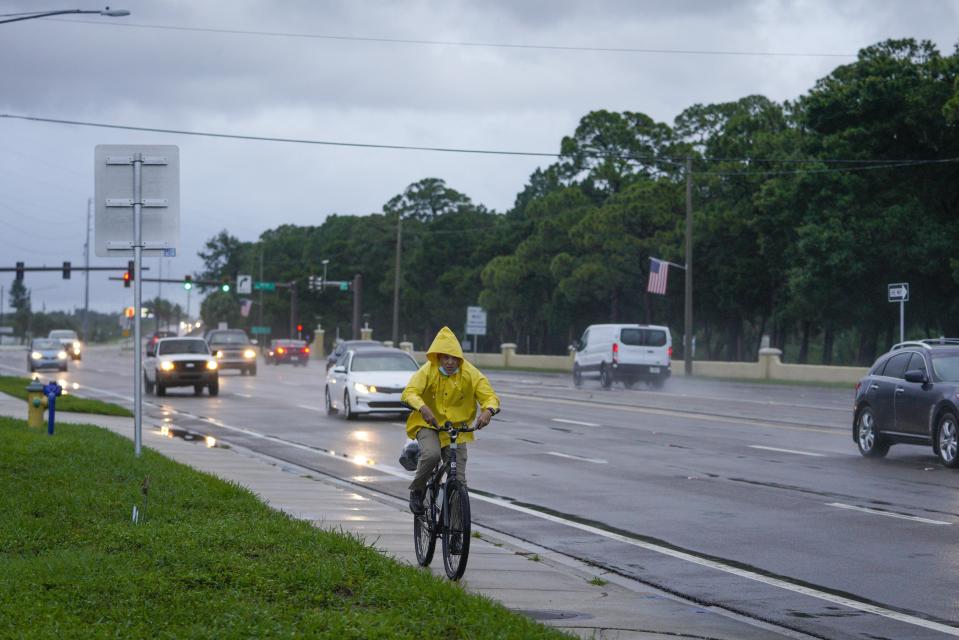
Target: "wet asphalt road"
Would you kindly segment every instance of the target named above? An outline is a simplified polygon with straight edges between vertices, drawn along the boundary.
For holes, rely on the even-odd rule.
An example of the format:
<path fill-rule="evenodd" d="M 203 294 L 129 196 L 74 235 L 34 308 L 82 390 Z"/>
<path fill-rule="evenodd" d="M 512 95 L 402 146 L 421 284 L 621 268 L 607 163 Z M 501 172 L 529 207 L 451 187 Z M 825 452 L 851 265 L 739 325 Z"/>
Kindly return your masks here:
<path fill-rule="evenodd" d="M 959 522 L 959 474 L 940 467 L 929 449 L 897 445 L 884 461 L 861 459 L 850 436 L 852 389 L 778 386 L 672 379 L 662 391 L 613 389 L 606 392 L 590 381 L 576 390 L 565 375 L 490 372 L 491 380 L 502 398 L 504 411 L 470 448 L 469 479 L 474 495 L 474 519 L 484 525 L 603 566 L 685 596 L 825 638 L 942 638 L 959 634 L 956 533 Z M 404 495 L 407 479 L 395 460 L 405 439 L 401 418 L 390 416 L 348 422 L 323 412 L 323 367 L 268 367 L 261 364 L 257 378 L 224 373 L 219 398 L 193 397 L 192 390 L 172 390 L 167 398 L 146 398 L 144 428 L 154 429 L 162 420 L 394 495 Z M 111 349 L 94 349 L 64 377 L 81 385 L 77 393 L 122 403 L 132 395 L 132 353 Z M 23 352 L 0 352 L 0 372 L 24 371 Z"/>

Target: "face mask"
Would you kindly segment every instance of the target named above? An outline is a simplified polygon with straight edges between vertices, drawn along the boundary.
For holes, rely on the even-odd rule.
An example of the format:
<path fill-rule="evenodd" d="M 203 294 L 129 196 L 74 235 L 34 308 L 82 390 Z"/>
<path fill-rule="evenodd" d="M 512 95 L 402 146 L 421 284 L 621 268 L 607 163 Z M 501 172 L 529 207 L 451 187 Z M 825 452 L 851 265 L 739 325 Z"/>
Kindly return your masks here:
<path fill-rule="evenodd" d="M 449 372 L 448 372 L 442 364 L 439 365 L 439 370 L 442 375 L 447 376 L 453 375 L 457 373 L 460 367 L 456 367 L 453 371 Z"/>

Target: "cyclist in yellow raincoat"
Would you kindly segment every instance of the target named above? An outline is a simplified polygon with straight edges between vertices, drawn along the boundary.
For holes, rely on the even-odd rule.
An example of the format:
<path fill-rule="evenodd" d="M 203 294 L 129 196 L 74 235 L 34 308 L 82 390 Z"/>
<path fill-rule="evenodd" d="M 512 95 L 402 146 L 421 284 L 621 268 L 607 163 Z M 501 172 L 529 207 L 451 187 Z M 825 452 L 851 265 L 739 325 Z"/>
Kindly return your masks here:
<path fill-rule="evenodd" d="M 413 409 L 407 420 L 407 435 L 419 442 L 421 451 L 414 478 L 410 485 L 410 509 L 416 514 L 423 512 L 424 489 L 430 474 L 441 458 L 445 460 L 450 437 L 435 428 L 448 421 L 458 424 L 475 422 L 476 429 L 480 429 L 488 425 L 493 415 L 499 411 L 500 403 L 487 378 L 473 365 L 465 360 L 458 339 L 448 327 L 442 327 L 427 352 L 427 362 L 414 373 L 401 396 L 402 401 Z M 473 441 L 473 432 L 460 434 L 457 443 L 457 478 L 466 485 L 467 442 Z M 477 406 L 482 409 L 477 417 Z"/>

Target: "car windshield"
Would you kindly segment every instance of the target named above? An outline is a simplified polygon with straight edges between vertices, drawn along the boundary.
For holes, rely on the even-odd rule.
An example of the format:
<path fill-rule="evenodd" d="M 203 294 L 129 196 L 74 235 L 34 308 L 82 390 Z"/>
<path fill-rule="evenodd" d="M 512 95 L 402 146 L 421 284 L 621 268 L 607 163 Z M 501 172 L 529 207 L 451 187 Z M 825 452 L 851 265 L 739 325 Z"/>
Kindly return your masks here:
<path fill-rule="evenodd" d="M 217 344 L 247 344 L 249 341 L 247 337 L 244 333 L 236 332 L 238 333 L 228 333 L 214 334 L 211 338 L 211 342 Z"/>
<path fill-rule="evenodd" d="M 172 339 L 163 341 L 158 344 L 157 355 L 183 354 L 203 354 L 208 355 L 209 351 L 205 342 L 199 339 Z"/>
<path fill-rule="evenodd" d="M 384 371 L 408 371 L 412 372 L 416 370 L 417 366 L 414 360 L 405 354 L 358 354 L 353 357 L 351 368 L 355 372 Z"/>
<path fill-rule="evenodd" d="M 937 376 L 941 379 L 948 382 L 959 382 L 959 354 L 953 355 L 933 356 L 933 367 Z"/>
<path fill-rule="evenodd" d="M 33 341 L 33 348 L 36 350 L 50 350 L 55 349 L 59 350 L 61 348 L 61 344 L 57 341 L 52 339 L 42 339 Z"/>
<path fill-rule="evenodd" d="M 51 339 L 61 340 L 59 339 L 69 339 L 74 340 L 77 338 L 77 334 L 71 330 L 57 330 L 55 331 L 51 331 L 48 337 Z"/>

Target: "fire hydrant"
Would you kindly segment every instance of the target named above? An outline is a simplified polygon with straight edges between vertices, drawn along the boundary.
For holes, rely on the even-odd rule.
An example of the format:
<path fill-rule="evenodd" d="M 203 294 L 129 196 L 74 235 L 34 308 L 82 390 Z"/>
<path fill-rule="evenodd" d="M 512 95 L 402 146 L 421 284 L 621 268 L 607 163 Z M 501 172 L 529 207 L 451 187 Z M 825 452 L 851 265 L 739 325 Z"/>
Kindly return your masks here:
<path fill-rule="evenodd" d="M 26 389 L 28 393 L 27 401 L 28 403 L 28 415 L 27 422 L 29 427 L 35 427 L 40 428 L 43 424 L 44 411 L 48 404 L 47 397 L 44 390 L 44 385 L 41 384 L 38 379 L 34 379 Z"/>
<path fill-rule="evenodd" d="M 62 388 L 56 381 L 52 381 L 43 386 L 42 390 L 47 400 L 48 408 L 48 435 L 54 435 L 56 398 L 62 394 Z"/>

